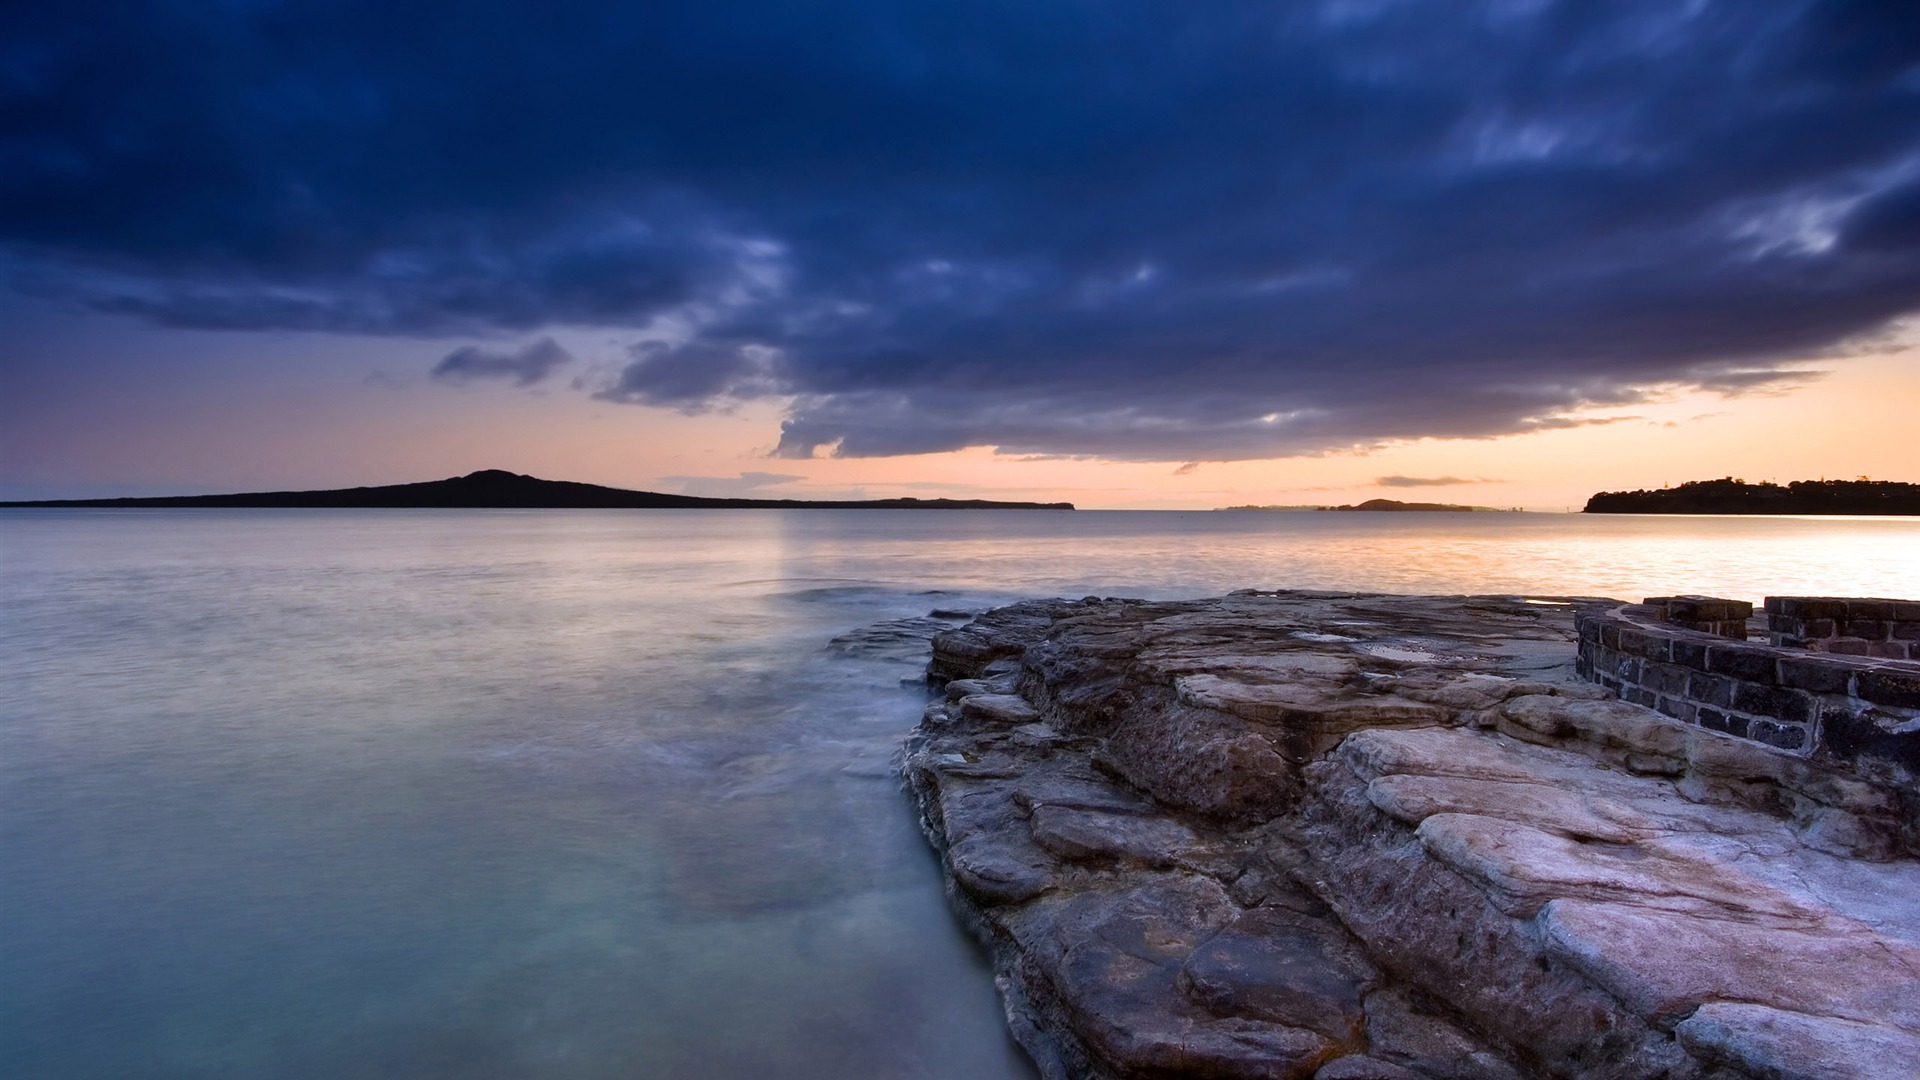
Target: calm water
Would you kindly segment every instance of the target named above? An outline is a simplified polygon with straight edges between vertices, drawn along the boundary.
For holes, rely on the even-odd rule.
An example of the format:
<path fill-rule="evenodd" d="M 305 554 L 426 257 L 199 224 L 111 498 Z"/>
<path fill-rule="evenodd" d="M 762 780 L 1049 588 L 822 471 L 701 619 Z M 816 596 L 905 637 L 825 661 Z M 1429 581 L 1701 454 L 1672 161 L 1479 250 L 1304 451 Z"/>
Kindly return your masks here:
<path fill-rule="evenodd" d="M 920 710 L 924 628 L 860 633 L 876 623 L 1031 594 L 1193 596 L 1250 586 L 1639 595 L 1667 592 L 1920 595 L 1920 521 L 1464 515 L 837 512 L 204 511 L 0 511 L 0 1075 L 19 1078 L 925 1077 L 976 1080 L 1030 1075 L 1005 1037 L 989 974 L 955 925 L 887 761 Z"/>

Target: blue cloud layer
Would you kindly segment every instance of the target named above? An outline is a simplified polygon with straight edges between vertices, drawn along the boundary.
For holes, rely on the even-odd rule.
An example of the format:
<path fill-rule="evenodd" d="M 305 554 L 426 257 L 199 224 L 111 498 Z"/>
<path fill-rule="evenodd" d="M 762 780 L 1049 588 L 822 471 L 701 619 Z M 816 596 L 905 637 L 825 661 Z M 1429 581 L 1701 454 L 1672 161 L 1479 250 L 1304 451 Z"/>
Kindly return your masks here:
<path fill-rule="evenodd" d="M 1478 5 L 1352 0 L 1301 3 L 778 2 L 522 5 L 284 2 L 263 5 L 17 3 L 0 18 L 0 234 L 14 287 L 170 326 L 472 337 L 580 325 L 631 331 L 634 351 L 600 399 L 694 410 L 748 396 L 790 399 L 781 453 L 896 454 L 989 444 L 1014 452 L 1188 461 L 1293 454 L 1393 437 L 1486 435 L 1555 425 L 1570 407 L 1632 404 L 1649 385 L 1676 382 L 1738 392 L 1802 376 L 1779 365 L 1877 330 L 1920 305 L 1920 6 L 1877 3 L 1492 0 Z"/>

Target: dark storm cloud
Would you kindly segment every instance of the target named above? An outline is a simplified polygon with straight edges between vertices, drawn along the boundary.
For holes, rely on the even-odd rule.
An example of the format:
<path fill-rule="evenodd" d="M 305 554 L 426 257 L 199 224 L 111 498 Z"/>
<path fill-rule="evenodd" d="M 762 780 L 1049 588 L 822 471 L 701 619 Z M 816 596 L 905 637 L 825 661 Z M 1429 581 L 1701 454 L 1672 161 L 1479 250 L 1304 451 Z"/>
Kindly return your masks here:
<path fill-rule="evenodd" d="M 699 412 L 722 400 L 752 397 L 777 392 L 780 384 L 772 371 L 774 352 L 766 347 L 750 344 L 698 341 L 676 347 L 649 341 L 628 348 L 632 361 L 623 367 L 614 382 L 593 394 L 594 399 L 629 404 L 644 404 L 676 408 L 690 412 Z"/>
<path fill-rule="evenodd" d="M 507 379 L 519 386 L 529 386 L 542 381 L 574 357 L 550 338 L 542 338 L 517 350 L 495 351 L 476 346 L 462 347 L 449 353 L 432 368 L 430 375 L 436 379 L 458 383 L 479 379 Z"/>
<path fill-rule="evenodd" d="M 17 287 L 173 326 L 443 335 L 562 326 L 627 327 L 643 342 L 598 398 L 694 411 L 750 396 L 790 398 L 779 453 L 898 454 L 995 444 L 1005 451 L 1189 462 L 1303 453 L 1409 436 L 1482 436 L 1592 422 L 1568 410 L 1626 407 L 1677 386 L 1737 394 L 1806 378 L 1790 364 L 1882 327 L 1920 303 L 1920 7 L 1887 3 L 1490 0 L 1476 5 L 1357 0 L 1299 4 L 932 2 L 523 5 L 288 3 L 264 5 L 10 5 L 0 31 L 0 233 Z"/>

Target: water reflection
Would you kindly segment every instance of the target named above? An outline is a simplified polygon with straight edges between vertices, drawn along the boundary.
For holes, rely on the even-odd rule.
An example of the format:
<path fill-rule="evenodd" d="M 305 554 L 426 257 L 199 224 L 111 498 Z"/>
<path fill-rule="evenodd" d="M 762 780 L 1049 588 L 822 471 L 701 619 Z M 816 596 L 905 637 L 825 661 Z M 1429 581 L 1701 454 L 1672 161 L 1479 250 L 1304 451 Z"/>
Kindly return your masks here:
<path fill-rule="evenodd" d="M 1199 595 L 1245 586 L 1598 594 L 1920 593 L 1920 522 L 1308 514 L 86 512 L 0 514 L 0 640 L 9 668 L 0 696 L 0 1075 L 30 1077 L 478 1077 L 1022 1077 L 985 970 L 948 915 L 936 874 L 886 763 L 921 707 L 915 677 L 936 610 L 961 612 L 1025 593 Z"/>

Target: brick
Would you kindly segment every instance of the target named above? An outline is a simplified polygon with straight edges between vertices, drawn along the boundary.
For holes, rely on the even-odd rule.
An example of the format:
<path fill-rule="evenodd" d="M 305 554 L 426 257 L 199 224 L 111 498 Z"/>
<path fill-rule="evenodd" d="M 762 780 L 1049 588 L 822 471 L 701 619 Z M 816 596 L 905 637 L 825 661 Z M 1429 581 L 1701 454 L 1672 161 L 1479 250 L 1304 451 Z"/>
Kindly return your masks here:
<path fill-rule="evenodd" d="M 1755 720 L 1749 726 L 1747 737 L 1758 742 L 1786 750 L 1800 750 L 1807 746 L 1807 728 L 1798 724 L 1780 724 L 1765 720 Z"/>
<path fill-rule="evenodd" d="M 1835 655 L 1858 656 L 1866 656 L 1870 653 L 1869 643 L 1862 641 L 1847 639 L 1832 639 L 1824 642 L 1816 643 L 1819 650 Z"/>
<path fill-rule="evenodd" d="M 1698 710 L 1697 705 L 1683 699 L 1663 696 L 1659 700 L 1656 706 L 1657 710 L 1668 716 L 1685 722 L 1692 723 L 1696 721 Z"/>
<path fill-rule="evenodd" d="M 1743 737 L 1747 735 L 1749 721 L 1745 717 L 1728 714 L 1719 710 L 1703 707 L 1698 710 L 1697 721 L 1700 726 L 1710 730 Z"/>
<path fill-rule="evenodd" d="M 1888 635 L 1888 624 L 1882 620 L 1868 618 L 1850 617 L 1844 623 L 1844 636 L 1869 641 L 1883 641 Z"/>
<path fill-rule="evenodd" d="M 1648 707 L 1653 707 L 1657 702 L 1657 697 L 1653 693 L 1638 686 L 1629 686 L 1624 688 L 1622 696 L 1625 700 L 1631 703 Z"/>
<path fill-rule="evenodd" d="M 1697 672 L 1688 677 L 1687 696 L 1698 702 L 1723 708 L 1731 706 L 1734 684 L 1733 680 L 1724 677 Z"/>
<path fill-rule="evenodd" d="M 1848 692 L 1852 673 L 1850 668 L 1811 655 L 1804 657 L 1784 657 L 1777 661 L 1781 685 L 1792 689 L 1817 693 L 1844 694 Z"/>
<path fill-rule="evenodd" d="M 1805 648 L 1808 644 L 1807 639 L 1799 636 L 1774 632 L 1769 635 L 1769 644 L 1778 648 Z"/>
<path fill-rule="evenodd" d="M 1920 601 L 1900 600 L 1894 602 L 1894 618 L 1903 621 L 1920 621 Z"/>
<path fill-rule="evenodd" d="M 1871 655 L 1879 658 L 1901 660 L 1908 659 L 1910 649 L 1907 643 L 1899 642 L 1884 641 L 1873 643 Z"/>
<path fill-rule="evenodd" d="M 1804 619 L 1845 617 L 1848 607 L 1846 600 L 1815 597 L 1783 597 L 1779 598 L 1769 598 L 1769 602 L 1777 602 L 1778 607 L 1768 606 L 1767 611 L 1778 611 L 1788 616 Z"/>
<path fill-rule="evenodd" d="M 1743 601 L 1701 596 L 1678 596 L 1662 598 L 1649 598 L 1646 603 L 1657 604 L 1665 610 L 1667 620 L 1677 622 L 1712 622 L 1736 619 L 1743 621 L 1753 615 L 1753 604 Z"/>
<path fill-rule="evenodd" d="M 1830 618 L 1801 620 L 1799 636 L 1810 638 L 1827 638 L 1835 636 L 1837 624 L 1835 620 Z"/>
<path fill-rule="evenodd" d="M 1760 717 L 1783 721 L 1803 723 L 1810 721 L 1814 713 L 1812 697 L 1799 692 L 1782 690 L 1757 684 L 1741 682 L 1735 684 L 1732 702 L 1733 708 Z"/>
<path fill-rule="evenodd" d="M 1624 628 L 1619 631 L 1617 648 L 1623 653 L 1638 656 L 1645 656 L 1649 636 L 1646 632 L 1636 629 Z"/>
<path fill-rule="evenodd" d="M 1643 684 L 1661 694 L 1685 694 L 1690 673 L 1688 669 L 1672 665 L 1649 661 L 1643 665 L 1642 680 Z"/>
<path fill-rule="evenodd" d="M 1920 641 L 1920 621 L 1902 621 L 1894 623 L 1890 626 L 1889 636 L 1892 640 L 1901 641 Z"/>
<path fill-rule="evenodd" d="M 1705 670 L 1707 645 L 1705 642 L 1676 639 L 1670 643 L 1669 658 L 1671 662 L 1697 670 Z"/>
<path fill-rule="evenodd" d="M 1896 612 L 1896 601 L 1885 599 L 1860 598 L 1847 600 L 1848 614 L 1849 619 L 1857 618 L 1883 620 L 1895 618 Z"/>
<path fill-rule="evenodd" d="M 1610 620 L 1602 624 L 1601 633 L 1601 643 L 1605 648 L 1618 650 L 1620 644 L 1619 637 L 1621 628 L 1617 621 Z"/>
<path fill-rule="evenodd" d="M 1860 671 L 1855 680 L 1855 692 L 1862 700 L 1879 705 L 1920 710 L 1920 671 L 1877 668 Z"/>
<path fill-rule="evenodd" d="M 1708 647 L 1706 669 L 1716 674 L 1730 675 L 1741 680 L 1771 684 L 1775 681 L 1775 654 L 1765 648 L 1735 645 L 1714 645 Z"/>

